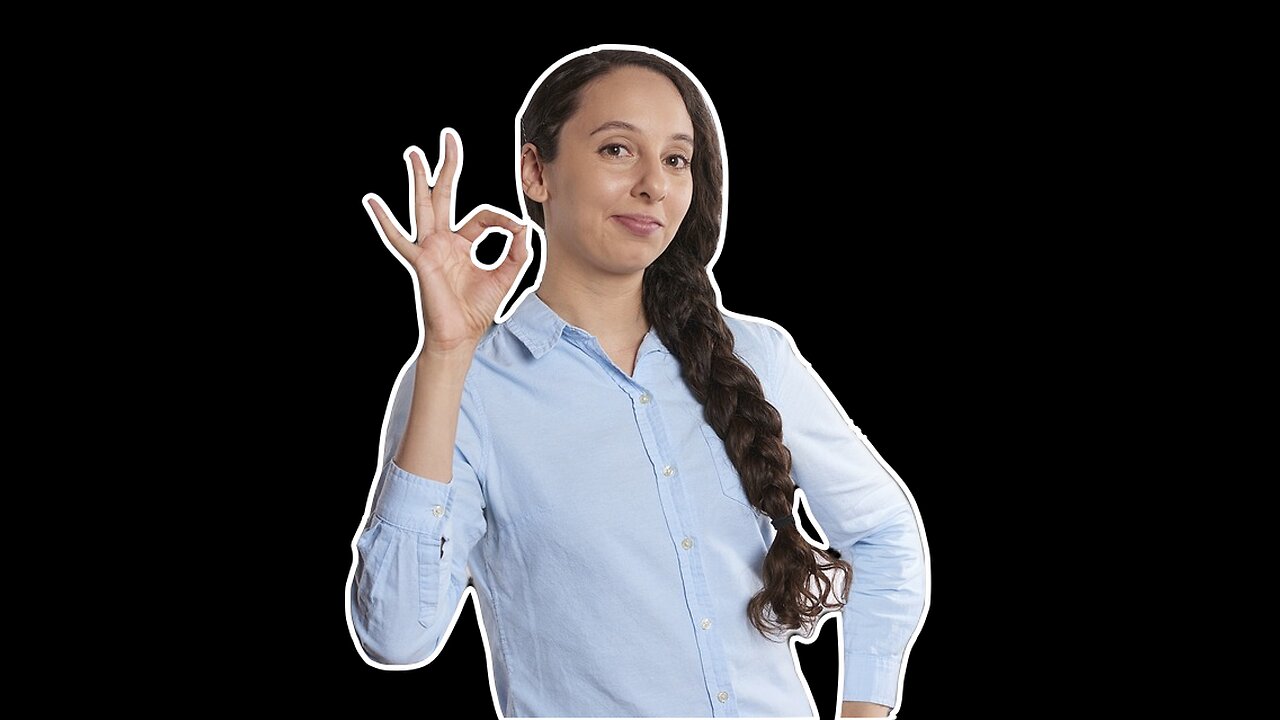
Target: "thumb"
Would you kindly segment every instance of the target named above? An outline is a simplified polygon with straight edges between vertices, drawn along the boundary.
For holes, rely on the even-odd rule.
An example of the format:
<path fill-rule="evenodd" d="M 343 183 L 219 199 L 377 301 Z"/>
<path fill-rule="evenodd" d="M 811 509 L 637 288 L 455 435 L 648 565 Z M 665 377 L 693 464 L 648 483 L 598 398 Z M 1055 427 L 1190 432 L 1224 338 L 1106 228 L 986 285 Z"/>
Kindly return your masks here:
<path fill-rule="evenodd" d="M 528 224 L 523 224 L 513 233 L 507 256 L 501 265 L 497 270 L 514 280 L 524 265 L 530 253 L 531 247 L 531 241 L 529 237 L 529 228 Z"/>

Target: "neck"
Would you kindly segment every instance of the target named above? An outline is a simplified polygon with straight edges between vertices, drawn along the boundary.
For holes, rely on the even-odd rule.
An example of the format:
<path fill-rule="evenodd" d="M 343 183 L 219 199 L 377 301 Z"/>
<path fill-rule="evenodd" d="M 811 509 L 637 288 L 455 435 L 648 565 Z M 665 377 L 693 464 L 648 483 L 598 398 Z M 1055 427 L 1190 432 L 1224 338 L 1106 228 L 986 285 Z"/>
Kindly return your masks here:
<path fill-rule="evenodd" d="M 636 342 L 648 332 L 649 323 L 644 314 L 642 288 L 643 273 L 613 278 L 594 278 L 587 280 L 562 274 L 553 274 L 547 271 L 536 292 L 541 300 L 566 321 L 590 333 L 605 344 L 619 344 L 632 341 Z"/>

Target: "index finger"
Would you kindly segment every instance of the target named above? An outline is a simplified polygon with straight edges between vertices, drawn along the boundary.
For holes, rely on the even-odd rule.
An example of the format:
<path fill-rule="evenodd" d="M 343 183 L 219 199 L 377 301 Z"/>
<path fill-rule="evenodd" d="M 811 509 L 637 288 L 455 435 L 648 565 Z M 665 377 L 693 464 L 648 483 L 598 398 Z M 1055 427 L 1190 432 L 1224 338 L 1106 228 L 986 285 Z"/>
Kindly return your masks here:
<path fill-rule="evenodd" d="M 420 242 L 428 236 L 433 230 L 436 222 L 436 218 L 432 203 L 432 189 L 429 183 L 426 162 L 420 151 L 415 148 L 410 148 L 407 153 L 412 170 L 412 180 L 415 209 L 414 221 L 415 225 L 415 242 Z"/>
<path fill-rule="evenodd" d="M 474 243 L 488 228 L 499 227 L 510 231 L 513 235 L 526 225 L 507 212 L 488 206 L 479 206 L 466 220 L 456 233 Z"/>

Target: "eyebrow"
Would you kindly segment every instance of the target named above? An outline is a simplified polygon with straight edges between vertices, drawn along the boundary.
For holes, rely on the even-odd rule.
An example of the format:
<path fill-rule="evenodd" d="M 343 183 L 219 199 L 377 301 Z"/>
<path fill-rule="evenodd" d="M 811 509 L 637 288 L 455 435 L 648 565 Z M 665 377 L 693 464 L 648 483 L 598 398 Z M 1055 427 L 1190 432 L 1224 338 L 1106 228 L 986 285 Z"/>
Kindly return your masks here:
<path fill-rule="evenodd" d="M 594 135 L 602 131 L 612 129 L 617 129 L 640 133 L 640 129 L 636 126 L 628 122 L 617 120 L 612 120 L 603 124 L 589 134 Z M 676 133 L 670 137 L 674 140 L 684 141 L 692 145 L 695 143 L 692 137 L 683 133 Z"/>

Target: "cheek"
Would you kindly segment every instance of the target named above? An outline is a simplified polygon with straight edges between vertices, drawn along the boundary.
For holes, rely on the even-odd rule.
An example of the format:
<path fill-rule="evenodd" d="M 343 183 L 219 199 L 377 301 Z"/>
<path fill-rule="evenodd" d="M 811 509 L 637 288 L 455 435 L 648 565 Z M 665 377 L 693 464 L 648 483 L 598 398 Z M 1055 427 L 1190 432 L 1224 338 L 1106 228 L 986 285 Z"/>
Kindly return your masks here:
<path fill-rule="evenodd" d="M 681 193 L 674 207 L 678 208 L 679 213 L 682 218 L 686 216 L 692 204 L 693 190 L 692 183 L 688 183 L 681 189 Z"/>
<path fill-rule="evenodd" d="M 628 208 L 633 203 L 630 199 L 631 189 L 634 184 L 634 180 L 622 173 L 602 173 L 593 179 L 590 188 L 585 189 L 589 194 L 597 210 L 607 215 L 617 211 L 619 207 Z"/>
<path fill-rule="evenodd" d="M 616 174 L 584 172 L 577 174 L 561 183 L 558 188 L 562 203 L 568 212 L 576 218 L 578 223 L 590 224 L 599 222 L 614 211 L 621 204 L 625 206 L 630 187 L 627 179 Z"/>

